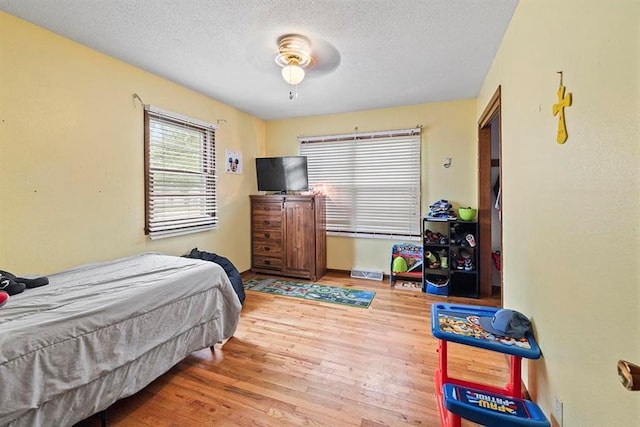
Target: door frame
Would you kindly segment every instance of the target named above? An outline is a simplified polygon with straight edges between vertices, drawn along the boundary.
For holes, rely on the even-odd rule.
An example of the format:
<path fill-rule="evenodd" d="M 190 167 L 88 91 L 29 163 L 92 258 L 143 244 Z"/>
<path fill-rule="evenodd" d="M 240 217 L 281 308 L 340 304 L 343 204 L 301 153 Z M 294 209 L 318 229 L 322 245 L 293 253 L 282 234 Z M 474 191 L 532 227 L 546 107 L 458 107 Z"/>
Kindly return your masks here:
<path fill-rule="evenodd" d="M 492 165 L 491 152 L 491 134 L 492 122 L 497 119 L 500 130 L 498 137 L 499 150 L 501 155 L 502 138 L 501 123 L 501 86 L 498 87 L 480 117 L 478 123 L 478 202 L 479 266 L 480 294 L 482 298 L 492 297 L 492 212 L 493 206 L 491 193 L 493 188 L 491 181 L 491 169 Z M 500 161 L 499 168 L 500 182 L 502 179 L 502 167 Z M 502 305 L 502 296 L 503 284 L 501 271 L 501 293 L 500 300 Z M 500 237 L 502 240 L 502 222 L 500 222 Z"/>

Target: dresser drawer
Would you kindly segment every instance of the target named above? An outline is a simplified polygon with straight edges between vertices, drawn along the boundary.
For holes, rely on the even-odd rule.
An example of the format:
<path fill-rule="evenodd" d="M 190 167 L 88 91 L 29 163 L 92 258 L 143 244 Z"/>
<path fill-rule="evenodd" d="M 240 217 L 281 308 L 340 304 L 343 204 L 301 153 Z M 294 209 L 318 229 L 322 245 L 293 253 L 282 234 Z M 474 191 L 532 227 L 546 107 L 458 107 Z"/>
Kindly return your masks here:
<path fill-rule="evenodd" d="M 271 257 L 275 257 L 282 258 L 283 254 L 282 247 L 282 241 L 254 240 L 253 245 L 253 254 Z"/>
<path fill-rule="evenodd" d="M 282 226 L 282 216 L 281 212 L 254 212 L 252 221 L 253 229 L 256 230 L 281 230 Z"/>
<path fill-rule="evenodd" d="M 282 203 L 278 202 L 262 202 L 254 201 L 252 204 L 252 208 L 254 213 L 276 213 L 280 214 L 283 209 Z"/>
<path fill-rule="evenodd" d="M 252 241 L 255 242 L 270 243 L 274 245 L 282 245 L 282 231 L 280 227 L 272 229 L 267 228 L 259 229 L 254 229 L 252 233 Z"/>
<path fill-rule="evenodd" d="M 255 268 L 269 269 L 276 270 L 281 270 L 282 266 L 282 258 L 254 255 L 252 261 L 252 266 Z"/>

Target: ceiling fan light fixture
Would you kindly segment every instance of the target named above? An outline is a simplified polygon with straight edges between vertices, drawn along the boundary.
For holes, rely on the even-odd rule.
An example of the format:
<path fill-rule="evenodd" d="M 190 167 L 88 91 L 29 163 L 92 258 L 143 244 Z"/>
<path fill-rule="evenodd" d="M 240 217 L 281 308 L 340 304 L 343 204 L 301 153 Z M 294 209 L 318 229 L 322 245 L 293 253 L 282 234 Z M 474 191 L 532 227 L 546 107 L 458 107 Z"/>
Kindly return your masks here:
<path fill-rule="evenodd" d="M 278 54 L 275 59 L 276 63 L 282 67 L 282 77 L 289 85 L 297 85 L 304 79 L 305 75 L 304 68 L 308 66 L 313 60 L 310 54 L 310 42 L 306 37 L 295 34 L 288 34 L 278 38 Z"/>
<path fill-rule="evenodd" d="M 303 80 L 305 76 L 305 72 L 303 68 L 298 65 L 294 61 L 288 65 L 282 68 L 282 77 L 288 84 L 293 85 L 297 85 Z"/>

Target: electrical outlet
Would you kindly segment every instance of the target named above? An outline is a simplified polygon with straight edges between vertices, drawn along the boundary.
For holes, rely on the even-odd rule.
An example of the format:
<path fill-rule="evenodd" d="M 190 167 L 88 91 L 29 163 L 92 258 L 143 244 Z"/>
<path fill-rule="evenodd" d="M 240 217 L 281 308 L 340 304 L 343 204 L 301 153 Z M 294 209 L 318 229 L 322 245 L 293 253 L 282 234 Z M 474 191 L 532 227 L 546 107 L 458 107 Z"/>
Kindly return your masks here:
<path fill-rule="evenodd" d="M 563 403 L 556 395 L 554 403 L 554 417 L 558 425 L 558 427 L 562 427 L 563 423 Z"/>

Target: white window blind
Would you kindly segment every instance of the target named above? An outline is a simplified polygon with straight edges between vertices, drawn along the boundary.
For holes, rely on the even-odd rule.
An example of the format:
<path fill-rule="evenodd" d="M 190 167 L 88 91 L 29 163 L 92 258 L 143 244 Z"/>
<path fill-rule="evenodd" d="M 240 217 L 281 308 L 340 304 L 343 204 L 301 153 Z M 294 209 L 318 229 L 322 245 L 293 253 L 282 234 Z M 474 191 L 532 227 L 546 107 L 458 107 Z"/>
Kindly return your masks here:
<path fill-rule="evenodd" d="M 165 111 L 149 106 L 145 106 L 145 200 L 146 210 L 145 233 L 154 239 L 202 231 L 216 228 L 217 223 L 215 159 L 215 126 L 207 123 Z"/>
<path fill-rule="evenodd" d="M 307 156 L 310 188 L 322 187 L 327 195 L 327 231 L 332 234 L 351 235 L 361 237 L 400 238 L 410 239 L 420 237 L 420 140 L 421 128 L 402 130 L 299 138 L 301 155 Z"/>

